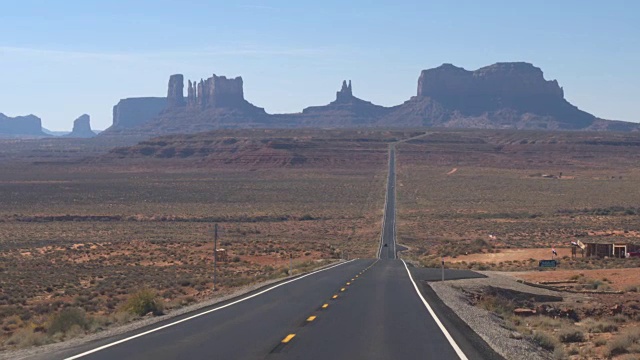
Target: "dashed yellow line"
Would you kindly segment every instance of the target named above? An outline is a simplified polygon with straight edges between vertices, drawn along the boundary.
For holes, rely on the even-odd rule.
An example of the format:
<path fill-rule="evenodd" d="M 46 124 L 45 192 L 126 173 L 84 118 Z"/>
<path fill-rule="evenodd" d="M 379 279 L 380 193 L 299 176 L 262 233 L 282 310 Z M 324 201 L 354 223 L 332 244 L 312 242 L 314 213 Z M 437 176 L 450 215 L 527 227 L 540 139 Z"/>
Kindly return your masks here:
<path fill-rule="evenodd" d="M 286 344 L 292 340 L 296 335 L 297 334 L 290 334 L 286 336 L 281 342 L 281 343 Z"/>
<path fill-rule="evenodd" d="M 322 305 L 322 309 L 327 309 L 329 305 L 329 304 L 326 303 Z"/>
<path fill-rule="evenodd" d="M 312 316 L 308 317 L 306 321 L 309 322 L 311 322 L 315 320 L 316 318 L 316 316 Z"/>
<path fill-rule="evenodd" d="M 341 290 L 339 291 L 343 292 L 347 289 L 345 288 L 341 288 Z"/>
<path fill-rule="evenodd" d="M 337 293 L 336 295 L 333 295 L 332 299 L 337 299 L 338 297 Z"/>
<path fill-rule="evenodd" d="M 352 283 L 349 282 L 347 282 L 346 285 L 348 286 Z"/>

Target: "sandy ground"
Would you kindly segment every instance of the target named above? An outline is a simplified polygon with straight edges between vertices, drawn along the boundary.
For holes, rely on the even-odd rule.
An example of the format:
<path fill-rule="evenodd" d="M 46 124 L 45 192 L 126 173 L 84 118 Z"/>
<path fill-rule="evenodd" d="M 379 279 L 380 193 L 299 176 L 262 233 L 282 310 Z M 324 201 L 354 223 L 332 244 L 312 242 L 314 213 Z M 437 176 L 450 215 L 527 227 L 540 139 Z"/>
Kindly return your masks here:
<path fill-rule="evenodd" d="M 483 253 L 459 256 L 455 258 L 445 258 L 445 261 L 454 263 L 463 261 L 468 262 L 474 262 L 495 263 L 507 261 L 519 261 L 528 260 L 532 258 L 537 260 L 550 259 L 552 258 L 552 253 L 551 248 L 530 248 L 526 249 L 500 249 L 498 253 Z M 562 248 L 556 247 L 558 258 L 562 258 L 564 256 L 571 256 L 571 248 Z"/>
<path fill-rule="evenodd" d="M 569 280 L 573 276 L 582 274 L 586 279 L 600 280 L 607 279 L 611 287 L 617 290 L 623 290 L 630 286 L 640 286 L 640 268 L 629 268 L 625 269 L 609 269 L 587 270 L 562 270 L 539 272 L 540 271 L 530 272 L 513 273 L 514 276 L 531 282 L 552 281 L 562 281 Z"/>

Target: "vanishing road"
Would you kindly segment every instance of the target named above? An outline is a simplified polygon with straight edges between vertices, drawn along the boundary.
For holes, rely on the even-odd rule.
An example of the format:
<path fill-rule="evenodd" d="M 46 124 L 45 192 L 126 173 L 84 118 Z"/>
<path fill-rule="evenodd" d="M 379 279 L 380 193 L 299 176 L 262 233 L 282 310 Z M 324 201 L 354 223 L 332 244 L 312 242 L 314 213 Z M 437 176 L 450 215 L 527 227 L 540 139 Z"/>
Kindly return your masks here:
<path fill-rule="evenodd" d="M 440 278 L 440 269 L 419 269 L 409 266 L 397 258 L 395 235 L 395 148 L 390 149 L 387 192 L 378 259 L 359 259 L 345 262 L 264 288 L 232 300 L 122 335 L 92 342 L 56 353 L 41 356 L 47 359 L 154 359 L 406 359 L 501 359 L 423 284 L 425 280 L 436 280 Z M 475 277 L 480 275 L 465 271 L 448 271 L 447 278 Z"/>

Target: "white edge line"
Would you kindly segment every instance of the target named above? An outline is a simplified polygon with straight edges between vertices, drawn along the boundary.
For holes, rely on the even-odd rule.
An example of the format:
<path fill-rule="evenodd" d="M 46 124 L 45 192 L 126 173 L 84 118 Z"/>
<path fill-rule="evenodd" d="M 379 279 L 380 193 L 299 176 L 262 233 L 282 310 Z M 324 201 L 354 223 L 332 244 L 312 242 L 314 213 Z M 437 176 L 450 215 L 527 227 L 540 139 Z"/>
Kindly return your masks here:
<path fill-rule="evenodd" d="M 237 300 L 225 305 L 196 314 L 191 316 L 165 325 L 140 333 L 102 346 L 64 359 L 66 360 L 74 360 L 85 356 L 108 348 L 143 336 L 193 319 L 231 306 L 244 301 L 255 297 L 292 282 L 297 281 L 308 276 L 340 266 L 356 260 L 357 259 L 352 260 L 337 264 L 333 266 L 315 271 L 279 284 L 249 296 Z"/>
<path fill-rule="evenodd" d="M 407 266 L 406 261 L 402 260 L 403 263 L 411 281 L 418 295 L 427 309 L 430 314 L 446 337 L 450 344 L 461 360 L 469 360 L 449 333 L 439 319 L 433 310 L 424 298 L 418 288 Z"/>

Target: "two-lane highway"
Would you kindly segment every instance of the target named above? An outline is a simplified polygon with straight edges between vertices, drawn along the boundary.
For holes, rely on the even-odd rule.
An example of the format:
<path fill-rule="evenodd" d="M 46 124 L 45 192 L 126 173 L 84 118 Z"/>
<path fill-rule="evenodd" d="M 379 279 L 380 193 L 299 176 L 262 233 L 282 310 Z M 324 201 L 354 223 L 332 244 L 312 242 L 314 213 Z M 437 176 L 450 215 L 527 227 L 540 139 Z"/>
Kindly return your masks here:
<path fill-rule="evenodd" d="M 235 359 L 486 359 L 501 359 L 486 344 L 437 299 L 431 298 L 429 304 L 422 280 L 439 278 L 439 272 L 426 269 L 415 270 L 397 258 L 396 233 L 396 198 L 395 149 L 392 144 L 389 153 L 389 169 L 382 229 L 377 259 L 349 261 L 259 290 L 240 298 L 116 337 L 92 342 L 54 354 L 46 354 L 43 359 Z M 470 272 L 458 272 L 455 276 L 478 276 Z"/>
<path fill-rule="evenodd" d="M 396 210 L 395 206 L 396 202 L 396 190 L 395 186 L 396 182 L 395 165 L 395 146 L 391 145 L 389 152 L 389 167 L 383 218 L 380 246 L 378 253 L 378 258 L 383 259 L 396 259 L 397 255 L 395 236 L 396 234 Z"/>

